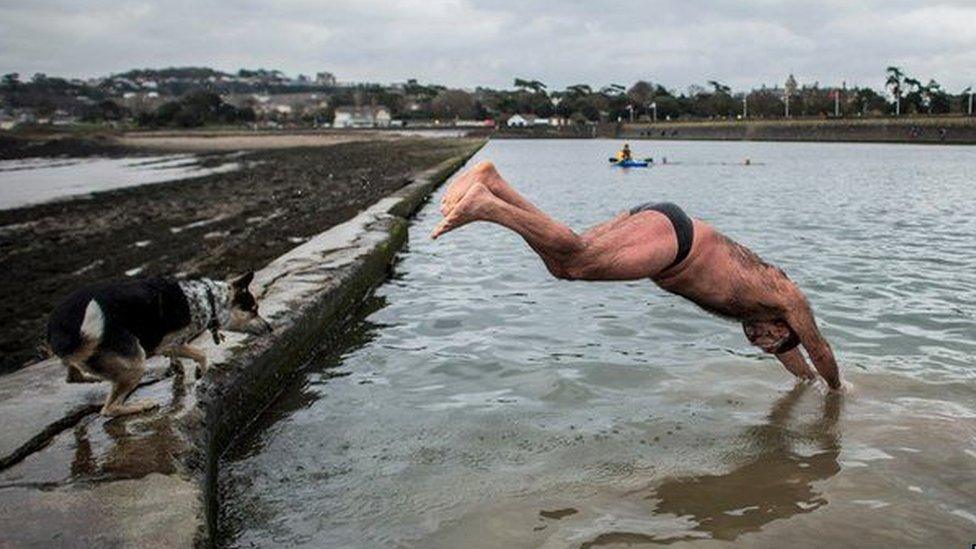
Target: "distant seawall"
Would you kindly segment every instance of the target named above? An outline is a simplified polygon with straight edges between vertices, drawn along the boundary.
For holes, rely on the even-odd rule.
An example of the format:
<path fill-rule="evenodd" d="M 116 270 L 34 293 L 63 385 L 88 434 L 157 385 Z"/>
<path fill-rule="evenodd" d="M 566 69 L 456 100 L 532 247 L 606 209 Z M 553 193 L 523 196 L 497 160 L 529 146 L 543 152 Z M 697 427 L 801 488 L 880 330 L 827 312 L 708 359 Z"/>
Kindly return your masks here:
<path fill-rule="evenodd" d="M 731 121 L 681 122 L 618 124 L 612 129 L 604 127 L 601 136 L 629 139 L 683 140 L 730 140 L 907 143 L 934 144 L 976 144 L 976 117 L 927 118 L 872 119 L 810 120 Z"/>

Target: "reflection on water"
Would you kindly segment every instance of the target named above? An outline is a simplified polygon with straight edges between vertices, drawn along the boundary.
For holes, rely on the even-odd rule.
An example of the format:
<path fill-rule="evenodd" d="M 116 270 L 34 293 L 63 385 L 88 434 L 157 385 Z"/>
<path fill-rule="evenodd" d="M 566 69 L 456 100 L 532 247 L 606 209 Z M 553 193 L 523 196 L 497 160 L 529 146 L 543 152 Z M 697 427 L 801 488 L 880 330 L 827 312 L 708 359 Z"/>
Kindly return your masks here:
<path fill-rule="evenodd" d="M 800 384 L 779 400 L 770 412 L 768 423 L 750 428 L 745 439 L 757 456 L 727 474 L 698 476 L 664 481 L 654 492 L 658 500 L 657 511 L 682 516 L 691 516 L 698 524 L 697 528 L 717 539 L 734 540 L 744 533 L 757 531 L 768 522 L 814 511 L 827 503 L 827 498 L 814 487 L 815 482 L 827 479 L 839 472 L 840 437 L 835 430 L 841 407 L 841 396 L 826 395 L 822 417 L 814 423 L 791 429 L 788 423 L 791 410 L 808 385 Z M 798 440 L 815 444 L 816 452 L 811 455 L 798 453 L 793 446 Z"/>
<path fill-rule="evenodd" d="M 529 198 L 575 227 L 591 226 L 625 208 L 651 200 L 674 200 L 786 270 L 807 292 L 853 390 L 840 401 L 815 386 L 798 388 L 775 360 L 751 348 L 739 329 L 643 282 L 600 284 L 556 282 L 517 236 L 493 226 L 473 225 L 432 243 L 426 237 L 440 216 L 431 204 L 418 215 L 394 278 L 377 290 L 378 299 L 345 343 L 323 342 L 322 351 L 227 457 L 221 481 L 222 543 L 235 546 L 581 547 L 585 544 L 696 543 L 766 547 L 824 545 L 964 546 L 976 525 L 976 389 L 974 313 L 976 302 L 976 265 L 976 148 L 817 144 L 644 142 L 636 153 L 680 162 L 627 173 L 607 167 L 605 157 L 618 143 L 595 141 L 492 141 L 475 160 L 489 156 Z M 735 165 L 747 156 L 757 164 Z"/>
<path fill-rule="evenodd" d="M 799 384 L 775 403 L 769 414 L 767 423 L 749 428 L 742 441 L 755 456 L 728 473 L 665 479 L 648 498 L 657 500 L 655 512 L 690 518 L 695 522 L 694 530 L 705 532 L 710 538 L 733 541 L 744 533 L 760 531 L 767 523 L 800 514 L 813 512 L 828 503 L 826 495 L 816 489 L 815 483 L 828 479 L 839 472 L 840 436 L 836 431 L 842 400 L 841 395 L 829 394 L 824 398 L 823 413 L 814 423 L 794 427 L 789 424 L 791 412 L 801 396 L 811 387 L 807 384 Z M 701 536 L 664 539 L 637 533 L 622 533 L 610 532 L 582 546 L 586 547 L 614 543 L 643 541 L 670 542 L 682 539 L 696 539 Z M 797 452 L 797 443 L 811 443 L 814 451 Z"/>
<path fill-rule="evenodd" d="M 80 419 L 74 426 L 55 435 L 42 452 L 35 452 L 0 473 L 0 488 L 29 484 L 40 486 L 65 486 L 75 483 L 101 482 L 107 479 L 141 478 L 153 473 L 170 474 L 174 472 L 173 455 L 185 451 L 185 441 L 172 424 L 173 416 L 149 415 L 134 415 L 106 418 L 97 413 L 102 405 L 88 404 L 78 408 L 73 414 Z M 195 403 L 195 399 L 187 393 L 190 385 L 159 383 L 164 371 L 153 368 L 142 383 L 141 391 L 153 400 L 165 404 L 171 410 L 178 412 Z"/>
<path fill-rule="evenodd" d="M 0 161 L 0 209 L 14 208 L 96 192 L 200 176 L 237 170 L 242 166 L 237 153 L 225 155 L 211 155 L 204 157 L 193 155 L 174 155 L 127 158 L 49 158 Z"/>

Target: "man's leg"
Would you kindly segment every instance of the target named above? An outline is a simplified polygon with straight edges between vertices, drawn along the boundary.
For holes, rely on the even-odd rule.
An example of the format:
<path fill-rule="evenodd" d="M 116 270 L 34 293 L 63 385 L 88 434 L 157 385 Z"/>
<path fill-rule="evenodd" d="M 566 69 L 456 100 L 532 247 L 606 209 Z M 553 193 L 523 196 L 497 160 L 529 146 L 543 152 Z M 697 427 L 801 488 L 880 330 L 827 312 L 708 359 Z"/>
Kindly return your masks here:
<path fill-rule="evenodd" d="M 442 198 L 440 211 L 447 216 L 473 184 L 479 183 L 487 187 L 489 191 L 501 200 L 525 211 L 545 215 L 541 210 L 515 190 L 499 173 L 491 162 L 483 161 L 458 176 L 450 185 Z M 611 219 L 600 224 L 584 232 L 580 237 L 586 242 L 590 242 L 618 225 L 631 214 L 625 211 Z M 546 251 L 527 241 L 528 245 L 541 257 L 548 269 L 554 276 L 561 277 L 559 272 L 558 261 L 546 255 Z"/>
<path fill-rule="evenodd" d="M 553 219 L 537 209 L 530 211 L 517 207 L 495 196 L 485 185 L 475 181 L 433 232 L 432 239 L 473 221 L 489 221 L 506 227 L 522 236 L 545 261 L 555 275 L 564 278 L 595 280 L 632 280 L 654 276 L 673 262 L 677 247 L 676 237 L 670 223 L 665 216 L 652 212 L 644 212 L 615 220 L 591 240 L 582 238 L 565 225 Z"/>
<path fill-rule="evenodd" d="M 606 221 L 588 229 L 580 236 L 585 241 L 590 242 L 594 241 L 600 237 L 616 228 L 631 215 L 628 211 L 625 211 Z"/>
<path fill-rule="evenodd" d="M 505 181 L 491 162 L 485 161 L 479 163 L 459 176 L 448 188 L 443 197 L 440 210 L 442 214 L 447 215 L 473 185 L 479 183 L 485 186 L 500 199 L 521 209 L 532 212 L 543 213 L 536 206 L 526 199 Z"/>
<path fill-rule="evenodd" d="M 460 174 L 450 185 L 442 198 L 440 210 L 443 215 L 447 216 L 468 190 L 476 183 L 484 185 L 498 198 L 514 206 L 527 211 L 537 213 L 543 213 L 536 206 L 526 199 L 504 180 L 490 161 L 482 161 L 473 167 Z M 546 255 L 545 251 L 526 241 L 529 246 L 540 256 L 550 273 L 557 277 L 563 277 L 559 269 L 558 261 Z"/>
<path fill-rule="evenodd" d="M 515 190 L 499 173 L 491 162 L 483 161 L 458 176 L 450 185 L 442 198 L 440 210 L 442 214 L 447 215 L 473 185 L 479 183 L 483 185 L 501 200 L 521 209 L 534 213 L 545 214 L 540 209 Z M 616 217 L 593 228 L 584 233 L 584 238 L 594 231 L 614 224 L 630 213 L 624 212 Z"/>

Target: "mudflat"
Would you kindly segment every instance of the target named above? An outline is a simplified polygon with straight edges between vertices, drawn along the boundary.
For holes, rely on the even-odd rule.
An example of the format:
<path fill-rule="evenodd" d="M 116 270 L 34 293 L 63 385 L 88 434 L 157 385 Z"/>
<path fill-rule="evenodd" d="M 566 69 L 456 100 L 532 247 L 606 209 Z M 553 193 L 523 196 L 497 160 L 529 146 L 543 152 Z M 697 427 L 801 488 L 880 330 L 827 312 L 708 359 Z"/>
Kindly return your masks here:
<path fill-rule="evenodd" d="M 402 137 L 389 132 L 367 131 L 271 133 L 239 132 L 188 133 L 149 132 L 132 132 L 116 138 L 115 142 L 127 147 L 149 148 L 161 151 L 195 152 L 202 151 L 226 151 L 280 149 L 286 148 L 322 146 L 361 141 L 396 140 Z"/>
<path fill-rule="evenodd" d="M 316 234 L 345 221 L 376 200 L 408 183 L 410 175 L 475 147 L 478 140 L 458 139 L 390 138 L 334 144 L 323 141 L 314 146 L 280 148 L 270 147 L 244 152 L 246 168 L 232 172 L 102 192 L 75 199 L 0 211 L 0 270 L 9 274 L 0 280 L 0 373 L 10 372 L 40 358 L 46 315 L 61 298 L 83 284 L 140 276 L 173 275 L 221 277 L 259 267 Z M 112 153 L 129 150 L 112 145 Z M 195 150 L 193 144 L 182 150 Z"/>

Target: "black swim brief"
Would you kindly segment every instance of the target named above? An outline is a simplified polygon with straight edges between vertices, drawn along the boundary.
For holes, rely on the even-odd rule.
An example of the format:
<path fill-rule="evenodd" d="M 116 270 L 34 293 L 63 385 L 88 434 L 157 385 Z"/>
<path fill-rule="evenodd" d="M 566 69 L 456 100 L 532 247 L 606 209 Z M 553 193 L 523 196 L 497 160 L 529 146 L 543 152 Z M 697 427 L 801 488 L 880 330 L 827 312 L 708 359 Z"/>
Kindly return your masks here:
<path fill-rule="evenodd" d="M 672 268 L 681 263 L 690 254 L 694 236 L 694 228 L 692 220 L 679 206 L 669 202 L 663 202 L 661 203 L 646 203 L 633 208 L 628 212 L 632 215 L 645 211 L 655 211 L 663 214 L 668 217 L 673 226 L 677 240 L 678 247 L 676 256 L 674 260 L 665 270 Z"/>

